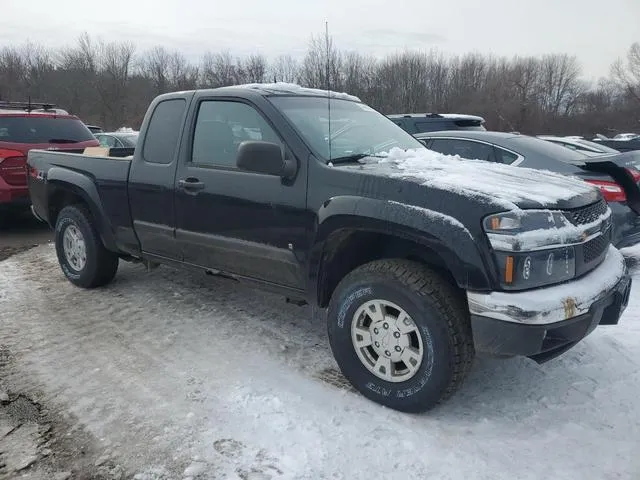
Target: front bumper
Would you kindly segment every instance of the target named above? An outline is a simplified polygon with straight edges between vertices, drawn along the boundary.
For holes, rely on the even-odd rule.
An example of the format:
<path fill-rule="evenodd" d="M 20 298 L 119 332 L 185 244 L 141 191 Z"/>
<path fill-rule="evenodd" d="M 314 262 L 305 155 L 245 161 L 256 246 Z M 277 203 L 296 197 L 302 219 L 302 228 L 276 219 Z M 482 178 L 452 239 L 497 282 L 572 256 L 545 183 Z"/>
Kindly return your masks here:
<path fill-rule="evenodd" d="M 498 355 L 527 356 L 541 363 L 551 359 L 565 352 L 594 330 L 599 325 L 616 325 L 628 303 L 631 286 L 631 280 L 623 257 L 617 249 L 610 247 L 604 261 L 594 270 L 580 278 L 564 284 L 518 293 L 494 292 L 489 293 L 467 292 L 475 347 L 477 351 Z"/>

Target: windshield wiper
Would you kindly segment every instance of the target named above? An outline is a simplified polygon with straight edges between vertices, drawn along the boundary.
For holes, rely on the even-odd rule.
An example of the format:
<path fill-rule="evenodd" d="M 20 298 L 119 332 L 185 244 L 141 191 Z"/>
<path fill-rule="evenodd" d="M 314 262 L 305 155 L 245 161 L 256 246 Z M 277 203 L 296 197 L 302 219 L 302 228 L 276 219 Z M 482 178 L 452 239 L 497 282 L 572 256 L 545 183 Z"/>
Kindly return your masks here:
<path fill-rule="evenodd" d="M 333 164 L 346 163 L 352 163 L 367 157 L 384 158 L 380 155 L 363 153 L 359 153 L 357 154 L 347 155 L 345 156 L 333 158 L 329 162 Z"/>

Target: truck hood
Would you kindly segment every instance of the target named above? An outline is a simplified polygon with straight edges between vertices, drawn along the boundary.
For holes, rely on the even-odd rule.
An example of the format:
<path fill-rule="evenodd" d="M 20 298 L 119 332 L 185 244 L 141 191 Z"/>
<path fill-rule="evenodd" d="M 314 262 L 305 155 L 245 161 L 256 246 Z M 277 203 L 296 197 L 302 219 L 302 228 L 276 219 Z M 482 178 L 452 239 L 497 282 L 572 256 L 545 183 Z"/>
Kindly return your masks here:
<path fill-rule="evenodd" d="M 562 209 L 578 208 L 598 201 L 602 197 L 597 188 L 577 178 L 545 171 L 493 163 L 480 160 L 468 160 L 455 156 L 444 155 L 427 149 L 404 150 L 394 147 L 387 153 L 375 157 L 367 157 L 359 161 L 361 165 L 343 166 L 349 169 L 359 170 L 363 173 L 389 177 L 417 183 L 429 187 L 473 198 L 506 210 L 539 208 Z"/>

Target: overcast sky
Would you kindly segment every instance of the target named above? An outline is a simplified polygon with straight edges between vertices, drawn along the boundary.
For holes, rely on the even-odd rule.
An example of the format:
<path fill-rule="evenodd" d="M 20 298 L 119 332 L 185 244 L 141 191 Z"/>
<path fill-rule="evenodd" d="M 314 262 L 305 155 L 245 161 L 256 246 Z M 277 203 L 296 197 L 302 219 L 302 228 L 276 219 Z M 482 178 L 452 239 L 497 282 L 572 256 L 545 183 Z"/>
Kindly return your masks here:
<path fill-rule="evenodd" d="M 585 76 L 591 78 L 608 75 L 611 62 L 626 52 L 631 43 L 640 40 L 640 0 L 302 0 L 108 0 L 101 2 L 86 0 L 1 0 L 0 45 L 19 43 L 29 40 L 54 47 L 74 42 L 83 31 L 106 40 L 131 40 L 142 50 L 158 44 L 181 51 L 194 60 L 205 50 L 228 50 L 237 56 L 259 51 L 270 57 L 284 53 L 303 55 L 311 33 L 324 33 L 324 21 L 329 21 L 330 32 L 339 48 L 352 49 L 379 56 L 405 49 L 436 49 L 451 53 L 480 52 L 511 56 L 563 52 L 577 55 L 583 65 Z"/>

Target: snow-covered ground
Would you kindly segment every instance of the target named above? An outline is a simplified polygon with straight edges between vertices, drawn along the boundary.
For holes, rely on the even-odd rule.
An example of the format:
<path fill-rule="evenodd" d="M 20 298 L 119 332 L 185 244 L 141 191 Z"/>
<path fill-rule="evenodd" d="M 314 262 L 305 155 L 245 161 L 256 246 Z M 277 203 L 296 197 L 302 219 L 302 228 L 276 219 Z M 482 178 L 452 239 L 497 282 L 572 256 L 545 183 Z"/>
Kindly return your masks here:
<path fill-rule="evenodd" d="M 564 356 L 541 366 L 525 359 L 505 360 L 478 358 L 470 377 L 460 392 L 445 405 L 419 416 L 393 412 L 326 381 L 335 367 L 326 341 L 325 325 L 312 319 L 308 309 L 286 304 L 281 297 L 251 290 L 230 281 L 162 268 L 149 273 L 139 266 L 122 264 L 115 282 L 104 290 L 84 291 L 71 286 L 63 277 L 51 246 L 41 246 L 0 263 L 0 344 L 14 358 L 12 380 L 41 393 L 44 403 L 61 407 L 78 426 L 94 435 L 106 453 L 139 479 L 267 479 L 537 479 L 640 479 L 640 270 L 628 308 L 619 326 L 601 327 Z M 640 258 L 640 248 L 630 252 Z"/>

